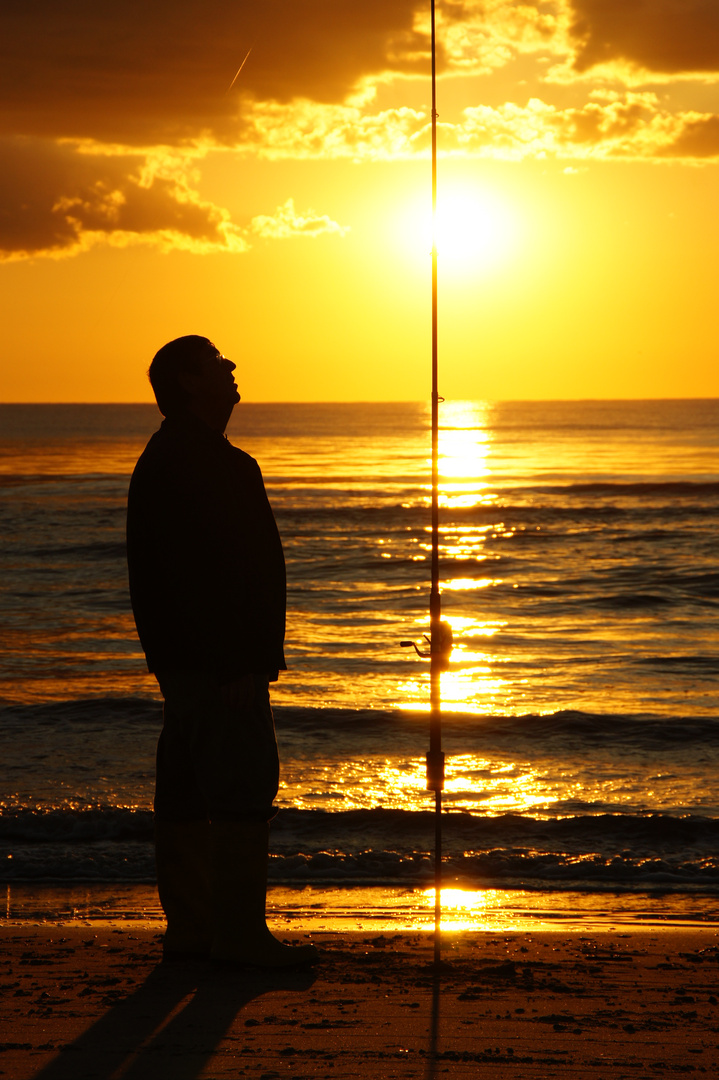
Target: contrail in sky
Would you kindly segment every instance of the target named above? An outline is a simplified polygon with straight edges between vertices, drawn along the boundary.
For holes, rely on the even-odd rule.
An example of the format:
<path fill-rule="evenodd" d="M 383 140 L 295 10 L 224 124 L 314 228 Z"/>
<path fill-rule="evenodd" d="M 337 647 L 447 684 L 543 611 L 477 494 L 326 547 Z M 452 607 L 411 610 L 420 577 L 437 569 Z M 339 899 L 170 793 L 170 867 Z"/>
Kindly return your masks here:
<path fill-rule="evenodd" d="M 226 92 L 228 94 L 234 85 L 244 66 L 249 56 L 253 46 L 254 46 L 254 42 L 253 42 L 243 60 Z"/>

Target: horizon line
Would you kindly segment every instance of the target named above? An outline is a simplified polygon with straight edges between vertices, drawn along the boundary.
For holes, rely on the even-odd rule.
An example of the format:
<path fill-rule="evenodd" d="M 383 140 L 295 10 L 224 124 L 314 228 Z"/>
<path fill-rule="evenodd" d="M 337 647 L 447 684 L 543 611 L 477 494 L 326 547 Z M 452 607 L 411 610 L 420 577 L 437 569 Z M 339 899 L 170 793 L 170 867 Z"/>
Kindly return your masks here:
<path fill-rule="evenodd" d="M 719 394 L 706 394 L 708 395 L 664 396 L 601 397 L 589 396 L 570 398 L 545 397 L 539 398 L 501 398 L 461 397 L 441 398 L 439 403 L 464 402 L 480 402 L 485 404 L 574 403 L 603 402 L 631 402 L 708 401 L 719 400 Z M 423 405 L 431 403 L 429 398 L 405 398 L 403 399 L 336 399 L 292 400 L 243 400 L 236 405 L 366 405 L 370 406 L 410 404 Z M 156 402 L 147 400 L 127 401 L 88 400 L 82 401 L 0 401 L 0 408 L 7 406 L 41 407 L 60 406 L 145 406 L 157 408 Z"/>

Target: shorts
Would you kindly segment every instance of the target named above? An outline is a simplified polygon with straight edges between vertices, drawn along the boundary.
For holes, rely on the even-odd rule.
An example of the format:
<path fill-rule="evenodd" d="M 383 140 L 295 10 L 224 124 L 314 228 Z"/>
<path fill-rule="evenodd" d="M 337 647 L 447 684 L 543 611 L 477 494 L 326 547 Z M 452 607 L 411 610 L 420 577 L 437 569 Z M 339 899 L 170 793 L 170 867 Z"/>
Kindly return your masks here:
<path fill-rule="evenodd" d="M 163 725 L 157 748 L 156 771 L 155 814 L 158 819 L 169 821 L 219 820 L 232 821 L 269 821 L 274 815 L 273 803 L 279 787 L 279 760 L 267 678 L 259 675 L 248 676 L 250 684 L 240 703 L 229 705 L 218 678 L 210 672 L 167 670 L 156 674 L 164 698 Z"/>

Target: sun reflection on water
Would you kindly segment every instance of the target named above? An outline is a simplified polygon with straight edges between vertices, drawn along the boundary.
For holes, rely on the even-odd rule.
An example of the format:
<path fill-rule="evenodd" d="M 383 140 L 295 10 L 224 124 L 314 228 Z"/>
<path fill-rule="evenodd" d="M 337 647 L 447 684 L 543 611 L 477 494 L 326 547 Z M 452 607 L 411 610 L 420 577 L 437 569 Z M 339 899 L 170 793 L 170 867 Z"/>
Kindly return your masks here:
<path fill-rule="evenodd" d="M 487 924 L 494 921 L 490 916 L 495 915 L 502 908 L 502 896 L 500 891 L 495 889 L 479 890 L 466 890 L 455 888 L 441 888 L 441 929 L 445 931 L 454 931 L 485 928 Z M 422 898 L 427 912 L 418 912 L 418 925 L 427 927 L 434 924 L 435 888 L 423 889 Z"/>
<path fill-rule="evenodd" d="M 485 588 L 493 585 L 502 584 L 504 580 L 500 579 L 483 578 L 479 579 L 469 578 L 456 578 L 444 581 L 440 584 L 442 589 L 453 590 L 461 590 Z"/>
<path fill-rule="evenodd" d="M 282 780 L 279 799 L 280 805 L 308 809 L 332 806 L 342 810 L 377 809 L 423 810 L 427 808 L 426 763 L 424 754 L 391 759 L 378 756 L 329 764 L 307 762 L 297 780 Z M 551 776 L 527 762 L 485 758 L 475 754 L 451 754 L 447 757 L 444 802 L 454 811 L 481 813 L 486 817 L 530 812 L 537 817 L 545 816 L 559 801 L 557 786 L 566 794 L 567 786 L 574 787 L 573 797 L 582 797 L 581 784 L 572 785 L 567 777 Z"/>
<path fill-rule="evenodd" d="M 499 931 L 555 929 L 568 923 L 581 927 L 582 919 L 597 918 L 596 912 L 578 914 L 575 909 L 575 901 L 571 893 L 552 896 L 548 904 L 545 896 L 521 891 L 512 892 L 493 888 L 478 890 L 454 888 L 442 888 L 440 929 L 444 933 L 488 930 Z M 419 930 L 430 930 L 434 928 L 435 910 L 435 888 L 423 889 L 412 913 L 411 928 Z"/>
<path fill-rule="evenodd" d="M 457 401 L 443 404 L 439 437 L 439 503 L 442 508 L 466 509 L 482 504 L 490 505 L 497 497 L 487 489 L 490 472 L 488 461 L 492 446 L 489 424 L 491 406 L 485 403 Z"/>
<path fill-rule="evenodd" d="M 494 656 L 474 651 L 459 644 L 453 650 L 451 670 L 441 673 L 441 697 L 443 711 L 479 716 L 508 712 L 517 706 L 516 676 L 512 683 L 496 672 L 496 664 L 504 662 Z M 399 680 L 396 687 L 397 698 L 393 706 L 416 712 L 429 711 L 429 671 L 426 665 L 408 678 Z M 491 636 L 498 631 L 496 627 L 487 627 L 483 636 Z"/>
<path fill-rule="evenodd" d="M 517 531 L 503 521 L 469 520 L 457 512 L 493 506 L 498 496 L 491 490 L 492 480 L 491 457 L 493 449 L 492 422 L 493 406 L 485 402 L 456 401 L 441 404 L 439 446 L 440 507 L 446 511 L 439 532 L 439 551 L 442 579 L 439 590 L 454 595 L 452 605 L 466 609 L 471 598 L 492 587 L 513 587 L 514 583 L 501 576 L 489 576 L 489 564 L 501 558 L 495 549 L 486 550 L 488 541 L 511 539 Z M 518 711 L 523 705 L 522 679 L 504 677 L 500 668 L 506 659 L 499 655 L 477 650 L 474 639 L 478 637 L 491 638 L 499 633 L 507 622 L 455 614 L 449 604 L 442 617 L 451 625 L 455 641 L 450 668 L 441 675 L 441 705 L 446 711 L 478 715 Z M 394 706 L 415 711 L 429 711 L 429 672 L 426 664 L 397 682 Z M 427 526 L 418 548 L 429 557 L 431 527 Z M 410 632 L 416 640 L 426 633 L 427 627 L 416 623 Z M 483 564 L 484 573 L 475 575 L 471 571 Z"/>

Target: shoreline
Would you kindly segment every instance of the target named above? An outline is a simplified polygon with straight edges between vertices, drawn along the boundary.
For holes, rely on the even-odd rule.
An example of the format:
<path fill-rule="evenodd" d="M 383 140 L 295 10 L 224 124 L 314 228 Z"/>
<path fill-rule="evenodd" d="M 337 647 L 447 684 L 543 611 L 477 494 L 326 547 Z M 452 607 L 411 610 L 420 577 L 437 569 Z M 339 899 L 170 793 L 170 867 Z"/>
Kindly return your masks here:
<path fill-rule="evenodd" d="M 522 889 L 462 889 L 448 884 L 442 895 L 442 932 L 494 932 L 501 933 L 564 930 L 572 934 L 671 929 L 719 930 L 719 897 L 712 893 L 664 893 L 557 891 Z M 434 892 L 432 888 L 317 884 L 292 887 L 272 884 L 268 890 L 267 917 L 276 932 L 305 933 L 328 932 L 426 933 L 434 928 Z M 35 924 L 125 926 L 138 923 L 162 931 L 164 919 L 154 884 L 62 883 L 26 883 L 7 883 L 0 926 Z"/>
<path fill-rule="evenodd" d="M 3 924 L 0 933 L 0 961 L 3 966 L 3 1008 L 0 1023 L 0 1069 L 5 1080 L 96 1080 L 166 1076 L 176 1080 L 218 1080 L 225 1077 L 307 1078 L 482 1077 L 505 1080 L 590 1080 L 598 1072 L 612 1080 L 693 1073 L 715 1075 L 719 1060 L 719 1003 L 716 998 L 719 928 L 683 929 L 647 927 L 635 932 L 576 933 L 541 931 L 523 933 L 471 932 L 444 935 L 441 970 L 432 967 L 432 935 L 425 933 L 368 934 L 361 932 L 290 934 L 291 939 L 311 937 L 323 955 L 316 968 L 276 974 L 250 969 L 229 970 L 204 963 L 162 965 L 157 926 Z"/>

